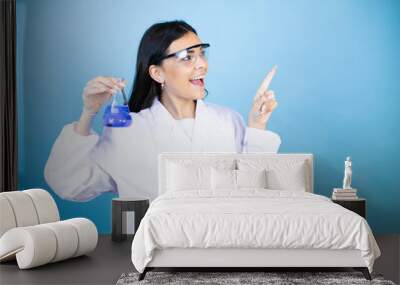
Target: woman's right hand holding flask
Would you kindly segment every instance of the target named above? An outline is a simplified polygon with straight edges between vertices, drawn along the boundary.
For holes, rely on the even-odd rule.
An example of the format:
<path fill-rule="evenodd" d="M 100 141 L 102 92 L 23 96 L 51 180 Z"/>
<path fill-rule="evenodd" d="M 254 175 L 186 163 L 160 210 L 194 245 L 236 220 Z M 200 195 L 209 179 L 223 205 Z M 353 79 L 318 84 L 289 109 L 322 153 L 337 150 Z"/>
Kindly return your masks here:
<path fill-rule="evenodd" d="M 105 102 L 106 102 L 114 95 L 120 90 L 126 86 L 127 81 L 112 77 L 99 76 L 87 82 L 86 86 L 84 88 L 82 96 L 83 100 L 83 110 L 81 116 L 79 120 L 76 124 L 74 130 L 79 134 L 86 136 L 90 134 L 91 122 L 93 118 L 97 113 Z"/>

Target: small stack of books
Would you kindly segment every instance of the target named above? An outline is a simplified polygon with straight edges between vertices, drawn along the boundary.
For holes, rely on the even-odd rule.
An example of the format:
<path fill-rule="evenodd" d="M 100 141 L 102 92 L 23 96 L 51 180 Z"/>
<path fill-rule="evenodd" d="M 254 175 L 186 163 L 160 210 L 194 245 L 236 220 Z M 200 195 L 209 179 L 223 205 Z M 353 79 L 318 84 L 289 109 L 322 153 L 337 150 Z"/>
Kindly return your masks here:
<path fill-rule="evenodd" d="M 332 199 L 337 200 L 356 200 L 358 199 L 357 194 L 357 189 L 353 188 L 352 189 L 348 189 L 334 188 L 334 190 L 332 194 Z"/>

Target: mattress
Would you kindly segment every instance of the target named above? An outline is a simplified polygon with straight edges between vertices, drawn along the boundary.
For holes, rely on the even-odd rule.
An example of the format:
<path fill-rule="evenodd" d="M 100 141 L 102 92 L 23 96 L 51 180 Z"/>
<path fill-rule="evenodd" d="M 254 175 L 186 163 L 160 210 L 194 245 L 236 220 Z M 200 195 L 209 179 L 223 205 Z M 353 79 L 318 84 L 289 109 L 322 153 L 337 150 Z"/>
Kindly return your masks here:
<path fill-rule="evenodd" d="M 380 254 L 379 248 L 365 219 L 358 215 L 334 203 L 329 199 L 323 196 L 305 192 L 282 190 L 250 189 L 242 189 L 238 191 L 231 191 L 227 189 L 218 191 L 194 190 L 167 192 L 154 200 L 142 221 L 137 231 L 132 244 L 132 261 L 137 271 L 142 272 L 153 258 L 155 250 L 176 248 L 183 249 L 220 249 L 224 248 L 267 249 L 308 249 L 359 250 L 367 267 L 372 271 L 374 261 Z"/>

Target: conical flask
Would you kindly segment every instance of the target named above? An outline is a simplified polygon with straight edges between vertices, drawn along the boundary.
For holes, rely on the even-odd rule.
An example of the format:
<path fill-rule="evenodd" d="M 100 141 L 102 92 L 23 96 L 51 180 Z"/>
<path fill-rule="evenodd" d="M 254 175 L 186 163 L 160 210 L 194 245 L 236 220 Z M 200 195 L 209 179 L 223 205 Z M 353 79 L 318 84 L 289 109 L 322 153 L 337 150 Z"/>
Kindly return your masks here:
<path fill-rule="evenodd" d="M 113 97 L 111 104 L 106 107 L 103 117 L 103 125 L 107 127 L 127 127 L 131 124 L 132 120 L 127 102 L 121 98 L 123 96 L 119 90 Z"/>

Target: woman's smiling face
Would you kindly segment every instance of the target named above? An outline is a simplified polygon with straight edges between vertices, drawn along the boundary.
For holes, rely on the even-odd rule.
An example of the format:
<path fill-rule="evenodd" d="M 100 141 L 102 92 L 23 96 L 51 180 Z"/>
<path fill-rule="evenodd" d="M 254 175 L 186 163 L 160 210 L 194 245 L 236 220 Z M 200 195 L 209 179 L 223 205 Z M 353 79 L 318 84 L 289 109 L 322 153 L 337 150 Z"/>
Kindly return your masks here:
<path fill-rule="evenodd" d="M 184 50 L 188 48 L 202 43 L 198 36 L 195 33 L 189 32 L 182 37 L 172 42 L 166 52 L 167 55 L 173 54 L 182 51 L 175 56 L 169 57 L 162 61 L 159 67 L 159 74 L 163 80 L 164 84 L 162 95 L 177 97 L 176 99 L 187 99 L 194 100 L 203 98 L 205 94 L 205 78 L 208 68 L 207 60 L 204 54 L 205 52 L 202 46 L 195 47 L 191 49 Z"/>

